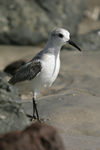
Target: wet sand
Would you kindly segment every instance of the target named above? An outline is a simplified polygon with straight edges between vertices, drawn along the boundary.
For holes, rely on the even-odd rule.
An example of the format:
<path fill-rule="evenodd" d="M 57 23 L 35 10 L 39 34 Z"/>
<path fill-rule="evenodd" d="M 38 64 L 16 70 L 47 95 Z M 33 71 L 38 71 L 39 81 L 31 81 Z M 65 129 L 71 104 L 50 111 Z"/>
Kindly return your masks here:
<path fill-rule="evenodd" d="M 72 51 L 61 50 L 61 67 L 60 72 L 58 77 L 54 83 L 50 88 L 45 90 L 39 97 L 37 101 L 38 101 L 38 108 L 40 117 L 45 119 L 45 123 L 50 124 L 56 127 L 59 131 L 64 141 L 67 150 L 100 150 L 100 51 L 84 51 L 84 47 L 82 53 L 76 50 Z M 14 61 L 22 58 L 26 59 L 30 59 L 35 56 L 35 54 L 41 50 L 41 47 L 37 47 L 5 46 L 0 46 L 0 70 L 2 70 L 5 66 Z M 28 114 L 32 115 L 32 103 L 30 97 L 23 97 L 22 102 L 24 108 Z"/>

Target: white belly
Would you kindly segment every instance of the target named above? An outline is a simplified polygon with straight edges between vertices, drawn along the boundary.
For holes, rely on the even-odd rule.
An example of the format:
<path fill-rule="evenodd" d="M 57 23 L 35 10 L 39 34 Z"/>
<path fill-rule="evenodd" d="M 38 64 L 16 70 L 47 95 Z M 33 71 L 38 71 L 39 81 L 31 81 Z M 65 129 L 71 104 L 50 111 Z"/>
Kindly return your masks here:
<path fill-rule="evenodd" d="M 56 79 L 59 72 L 60 65 L 59 54 L 58 55 L 58 56 L 55 61 L 55 56 L 51 54 L 52 55 L 47 55 L 47 54 L 43 56 L 43 61 L 41 62 L 42 66 L 42 69 L 40 74 L 31 81 L 31 86 L 33 90 L 33 92 L 34 92 L 38 93 L 46 87 L 48 87 L 52 85 L 52 84 L 55 80 Z"/>
<path fill-rule="evenodd" d="M 60 65 L 59 54 L 58 55 L 58 56 L 55 60 L 55 56 L 51 54 L 47 55 L 49 54 L 45 54 L 43 57 L 43 61 L 41 61 L 42 69 L 39 75 L 34 78 L 31 80 L 30 81 L 28 80 L 21 82 L 15 84 L 16 87 L 17 85 L 21 94 L 28 94 L 29 92 L 33 92 L 33 94 L 37 96 L 45 87 L 48 87 L 52 85 L 52 84 L 55 80 L 56 79 L 59 72 Z"/>

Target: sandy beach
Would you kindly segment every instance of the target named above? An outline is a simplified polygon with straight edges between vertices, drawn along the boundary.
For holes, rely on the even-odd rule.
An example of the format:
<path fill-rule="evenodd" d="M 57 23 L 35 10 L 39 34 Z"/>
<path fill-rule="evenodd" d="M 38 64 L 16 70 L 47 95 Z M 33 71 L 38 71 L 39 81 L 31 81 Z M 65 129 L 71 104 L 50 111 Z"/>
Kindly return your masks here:
<path fill-rule="evenodd" d="M 41 118 L 44 118 L 44 122 L 52 125 L 56 127 L 60 133 L 62 137 L 67 150 L 100 150 L 100 66 L 100 51 L 85 51 L 83 46 L 82 52 L 75 50 L 71 51 L 63 50 L 61 52 L 61 67 L 59 75 L 57 79 L 51 87 L 42 92 L 42 93 L 37 100 L 39 113 Z M 23 46 L 25 47 L 17 46 L 0 46 L 0 70 L 3 70 L 5 66 L 14 61 L 20 59 L 25 59 L 30 60 L 38 52 L 42 49 L 41 47 Z M 31 115 L 32 113 L 32 103 L 31 98 L 23 96 L 22 101 L 23 106 L 26 112 Z"/>

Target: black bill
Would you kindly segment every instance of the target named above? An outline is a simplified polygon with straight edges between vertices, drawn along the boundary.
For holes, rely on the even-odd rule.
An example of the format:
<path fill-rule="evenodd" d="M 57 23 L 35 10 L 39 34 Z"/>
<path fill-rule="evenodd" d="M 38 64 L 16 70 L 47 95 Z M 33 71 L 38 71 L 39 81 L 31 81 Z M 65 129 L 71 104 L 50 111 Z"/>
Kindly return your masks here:
<path fill-rule="evenodd" d="M 69 44 L 75 47 L 80 51 L 82 50 L 70 39 L 68 42 Z"/>

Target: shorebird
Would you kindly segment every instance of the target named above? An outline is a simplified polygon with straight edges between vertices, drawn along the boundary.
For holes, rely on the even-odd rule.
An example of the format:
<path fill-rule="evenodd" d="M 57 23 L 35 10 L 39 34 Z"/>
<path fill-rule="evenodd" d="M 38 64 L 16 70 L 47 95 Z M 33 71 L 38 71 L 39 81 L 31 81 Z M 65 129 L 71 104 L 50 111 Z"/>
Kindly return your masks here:
<path fill-rule="evenodd" d="M 20 67 L 18 71 L 16 73 L 9 81 L 9 83 L 16 86 L 20 89 L 20 93 L 24 93 L 23 92 L 26 94 L 29 92 L 33 92 L 33 115 L 31 119 L 31 122 L 33 118 L 38 120 L 39 122 L 40 120 L 38 112 L 36 99 L 39 94 L 43 89 L 52 85 L 52 84 L 55 80 L 56 79 L 59 72 L 60 66 L 60 51 L 62 46 L 66 44 L 70 44 L 75 47 L 80 51 L 82 50 L 70 39 L 70 33 L 66 30 L 62 28 L 56 28 L 56 29 L 51 32 L 53 33 L 51 33 L 48 41 L 43 50 L 39 52 L 36 56 L 27 63 Z"/>

